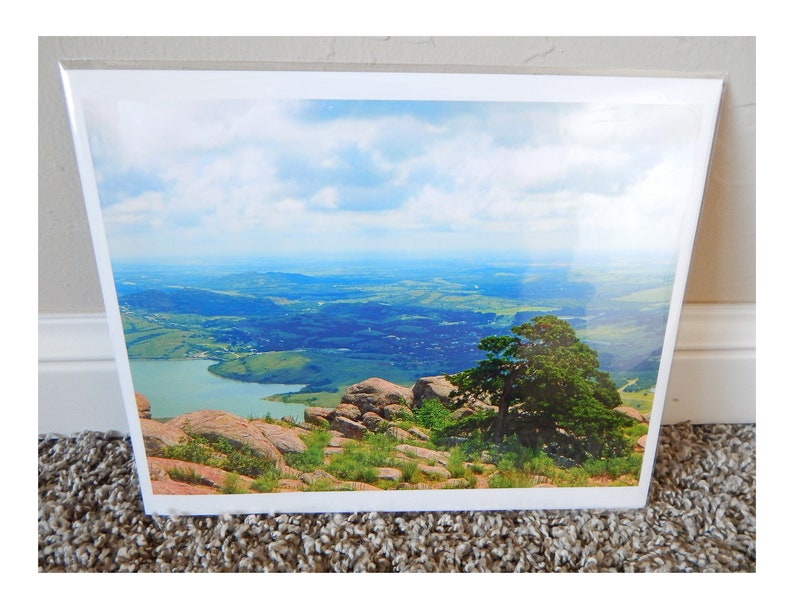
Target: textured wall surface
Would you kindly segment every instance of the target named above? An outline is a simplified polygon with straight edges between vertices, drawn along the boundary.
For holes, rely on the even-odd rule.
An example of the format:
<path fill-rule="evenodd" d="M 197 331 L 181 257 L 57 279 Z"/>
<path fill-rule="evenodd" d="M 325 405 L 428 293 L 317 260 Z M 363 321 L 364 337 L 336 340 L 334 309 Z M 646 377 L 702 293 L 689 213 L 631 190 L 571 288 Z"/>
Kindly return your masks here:
<path fill-rule="evenodd" d="M 688 303 L 754 303 L 755 295 L 755 39 L 748 37 L 619 37 L 509 37 L 373 38 L 293 37 L 237 38 L 205 37 L 121 38 L 94 37 L 41 37 L 39 47 L 39 313 L 88 313 L 104 311 L 78 176 L 59 73 L 59 61 L 94 61 L 99 65 L 190 67 L 198 62 L 224 68 L 277 64 L 286 67 L 329 68 L 335 64 L 386 65 L 453 71 L 464 66 L 495 72 L 502 68 L 542 73 L 724 77 L 727 85 L 686 297 Z"/>

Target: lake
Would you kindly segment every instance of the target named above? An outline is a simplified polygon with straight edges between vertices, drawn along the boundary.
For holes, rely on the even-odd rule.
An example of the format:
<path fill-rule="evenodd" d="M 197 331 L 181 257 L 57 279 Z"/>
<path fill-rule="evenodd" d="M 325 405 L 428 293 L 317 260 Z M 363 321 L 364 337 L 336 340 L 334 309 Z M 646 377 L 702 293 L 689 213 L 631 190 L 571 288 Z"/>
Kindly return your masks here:
<path fill-rule="evenodd" d="M 261 417 L 268 414 L 274 418 L 289 416 L 302 422 L 305 405 L 271 401 L 263 399 L 274 394 L 300 391 L 303 385 L 263 384 L 245 382 L 219 377 L 209 372 L 207 367 L 216 362 L 209 360 L 160 360 L 132 359 L 130 363 L 135 390 L 145 396 L 151 403 L 152 418 L 168 418 L 201 409 L 223 410 L 243 417 Z"/>

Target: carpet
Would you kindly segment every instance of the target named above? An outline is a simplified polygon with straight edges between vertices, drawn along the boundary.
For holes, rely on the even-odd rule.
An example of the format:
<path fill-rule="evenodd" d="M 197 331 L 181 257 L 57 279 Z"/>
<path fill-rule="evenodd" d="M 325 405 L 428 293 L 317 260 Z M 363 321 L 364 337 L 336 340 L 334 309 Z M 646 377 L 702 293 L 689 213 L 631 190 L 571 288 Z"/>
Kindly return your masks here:
<path fill-rule="evenodd" d="M 680 425 L 662 426 L 648 505 L 642 509 L 545 511 L 234 515 L 195 517 L 152 517 L 143 513 L 129 440 L 106 433 L 84 432 L 73 437 L 39 440 L 38 572 L 378 572 L 496 573 L 515 572 L 756 572 L 756 522 L 755 425 Z"/>

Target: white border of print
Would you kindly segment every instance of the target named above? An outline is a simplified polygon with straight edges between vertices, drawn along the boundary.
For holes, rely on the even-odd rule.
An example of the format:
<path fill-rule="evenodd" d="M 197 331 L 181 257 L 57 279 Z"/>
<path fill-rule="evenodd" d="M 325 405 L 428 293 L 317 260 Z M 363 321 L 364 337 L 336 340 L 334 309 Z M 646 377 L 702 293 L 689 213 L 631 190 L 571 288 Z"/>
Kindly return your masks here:
<path fill-rule="evenodd" d="M 724 83 L 720 79 L 428 73 L 358 72 L 62 69 L 62 73 L 78 164 L 131 438 L 146 513 L 162 515 L 181 514 L 201 515 L 227 513 L 504 510 L 586 508 L 635 508 L 643 506 L 647 500 L 675 340 Z M 281 98 L 439 100 L 623 103 L 688 105 L 699 110 L 701 119 L 697 145 L 697 155 L 679 240 L 679 254 L 646 448 L 638 486 L 631 487 L 575 488 L 522 488 L 475 490 L 423 490 L 411 491 L 292 493 L 189 496 L 153 494 L 135 397 L 83 111 L 83 101 L 90 99 L 165 101 L 188 97 L 195 99 L 252 99 Z"/>

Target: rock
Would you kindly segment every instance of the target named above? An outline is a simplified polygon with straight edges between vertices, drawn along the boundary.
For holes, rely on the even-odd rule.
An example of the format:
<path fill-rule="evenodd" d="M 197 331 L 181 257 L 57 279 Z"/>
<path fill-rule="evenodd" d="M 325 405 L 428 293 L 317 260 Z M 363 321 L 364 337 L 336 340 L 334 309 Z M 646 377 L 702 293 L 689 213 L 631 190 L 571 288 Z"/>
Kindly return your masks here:
<path fill-rule="evenodd" d="M 282 492 L 299 491 L 305 491 L 305 483 L 297 479 L 280 479 L 278 482 L 278 491 Z"/>
<path fill-rule="evenodd" d="M 649 420 L 636 409 L 634 407 L 626 406 L 618 406 L 613 409 L 631 418 L 640 423 L 648 423 Z"/>
<path fill-rule="evenodd" d="M 334 433 L 332 430 L 331 434 L 331 438 L 326 448 L 337 448 L 341 449 L 348 441 L 348 439 L 338 433 Z"/>
<path fill-rule="evenodd" d="M 135 391 L 136 404 L 139 417 L 143 419 L 151 419 L 151 405 L 148 399 L 143 395 Z"/>
<path fill-rule="evenodd" d="M 450 479 L 452 475 L 447 469 L 440 466 L 431 466 L 423 464 L 419 464 L 418 469 L 423 473 L 433 478 L 436 478 L 440 480 L 445 480 Z"/>
<path fill-rule="evenodd" d="M 646 448 L 647 442 L 647 435 L 643 435 L 638 439 L 637 444 L 638 446 L 642 448 Z"/>
<path fill-rule="evenodd" d="M 423 400 L 429 400 L 436 399 L 446 406 L 450 406 L 452 402 L 450 394 L 458 389 L 443 376 L 432 376 L 420 378 L 414 385 L 412 391 L 414 398 L 413 406 L 419 406 Z"/>
<path fill-rule="evenodd" d="M 345 438 L 361 439 L 368 429 L 362 424 L 341 416 L 336 416 L 331 424 L 331 429 L 340 432 Z"/>
<path fill-rule="evenodd" d="M 164 481 L 166 477 L 174 481 L 183 482 L 170 476 L 168 472 L 176 470 L 197 475 L 198 483 L 186 483 L 190 485 L 202 485 L 220 489 L 225 485 L 232 474 L 221 469 L 179 460 L 162 458 L 149 458 L 148 462 L 153 481 L 156 474 L 158 481 Z M 233 475 L 241 489 L 249 490 L 254 479 L 239 475 Z"/>
<path fill-rule="evenodd" d="M 387 428 L 385 432 L 386 435 L 401 441 L 413 440 L 414 437 L 405 430 L 396 426 L 391 425 Z"/>
<path fill-rule="evenodd" d="M 472 408 L 468 407 L 463 407 L 456 410 L 451 414 L 451 418 L 455 420 L 459 420 L 472 415 L 476 412 Z"/>
<path fill-rule="evenodd" d="M 387 405 L 381 409 L 384 418 L 389 421 L 393 421 L 402 417 L 409 419 L 413 418 L 413 412 L 407 406 L 398 404 L 390 404 L 392 405 Z"/>
<path fill-rule="evenodd" d="M 420 447 L 407 444 L 398 444 L 395 449 L 410 457 L 416 457 L 432 461 L 446 467 L 448 460 L 449 454 L 445 452 L 431 450 Z"/>
<path fill-rule="evenodd" d="M 181 444 L 186 438 L 185 433 L 179 428 L 167 422 L 163 423 L 149 419 L 141 419 L 140 421 L 145 449 L 147 456 L 161 456 L 164 448 Z"/>
<path fill-rule="evenodd" d="M 400 482 L 402 479 L 402 473 L 399 469 L 390 467 L 380 467 L 378 469 L 377 478 L 390 481 Z"/>
<path fill-rule="evenodd" d="M 323 450 L 324 458 L 324 463 L 329 465 L 331 456 L 344 452 L 344 449 L 340 447 L 327 447 Z"/>
<path fill-rule="evenodd" d="M 303 482 L 310 485 L 320 480 L 325 480 L 334 483 L 338 482 L 338 479 L 328 472 L 321 469 L 318 469 L 310 473 L 305 473 L 301 475 L 299 479 Z"/>
<path fill-rule="evenodd" d="M 218 495 L 218 490 L 209 486 L 192 484 L 175 481 L 166 476 L 164 480 L 152 480 L 152 492 L 156 495 Z"/>
<path fill-rule="evenodd" d="M 335 408 L 331 414 L 331 417 L 341 416 L 354 421 L 360 421 L 362 416 L 362 411 L 357 406 L 350 404 L 340 404 Z"/>
<path fill-rule="evenodd" d="M 250 420 L 223 411 L 209 410 L 200 410 L 178 416 L 166 423 L 179 428 L 188 434 L 200 435 L 210 441 L 214 441 L 220 438 L 226 439 L 232 446 L 239 449 L 248 446 L 253 454 L 274 461 L 280 466 L 284 464 L 283 457 L 274 444 L 270 442 L 262 431 Z"/>
<path fill-rule="evenodd" d="M 425 441 L 429 440 L 429 435 L 416 426 L 408 430 L 408 432 L 413 437 L 420 440 Z"/>
<path fill-rule="evenodd" d="M 259 421 L 251 422 L 262 431 L 267 439 L 282 453 L 298 453 L 306 450 L 307 446 L 299 437 L 295 429 Z"/>
<path fill-rule="evenodd" d="M 384 425 L 388 423 L 384 418 L 377 414 L 373 412 L 367 412 L 362 416 L 361 421 L 369 431 L 375 432 L 379 430 Z"/>
<path fill-rule="evenodd" d="M 330 425 L 332 409 L 320 407 L 307 407 L 304 411 L 304 420 L 310 424 L 322 427 L 326 427 Z"/>
<path fill-rule="evenodd" d="M 338 484 L 335 489 L 342 491 L 382 491 L 381 488 L 363 482 L 347 481 L 343 481 Z"/>
<path fill-rule="evenodd" d="M 342 404 L 354 404 L 363 412 L 371 411 L 376 412 L 384 407 L 394 404 L 402 404 L 406 406 L 411 406 L 413 402 L 413 394 L 412 390 L 379 378 L 371 378 L 348 387 L 342 398 Z"/>

